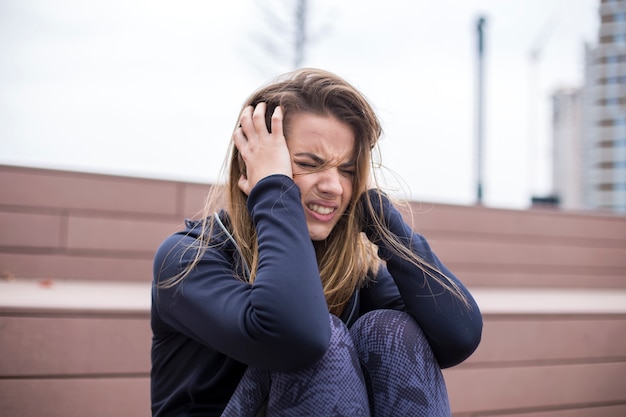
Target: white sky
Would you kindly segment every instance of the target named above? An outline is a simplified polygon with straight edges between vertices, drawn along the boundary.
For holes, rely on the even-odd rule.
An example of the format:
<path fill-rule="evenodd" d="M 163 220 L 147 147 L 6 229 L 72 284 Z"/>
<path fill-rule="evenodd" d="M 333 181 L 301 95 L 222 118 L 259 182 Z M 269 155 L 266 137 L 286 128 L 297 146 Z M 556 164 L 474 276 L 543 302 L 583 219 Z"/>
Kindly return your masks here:
<path fill-rule="evenodd" d="M 251 91 L 275 75 L 289 69 L 287 56 L 274 58 L 260 52 L 258 33 L 270 34 L 252 0 L 207 1 L 203 0 L 64 0 L 0 0 L 0 163 L 156 178 L 204 182 L 216 180 L 242 102 Z M 583 77 L 584 44 L 597 42 L 598 0 L 345 0 L 310 0 L 310 30 L 316 35 L 304 65 L 333 70 L 361 89 L 377 109 L 386 133 L 383 142 L 383 163 L 401 177 L 410 199 L 471 205 L 475 200 L 476 17 L 486 15 L 486 100 L 484 203 L 491 206 L 526 208 L 531 194 L 549 193 L 549 95 L 555 88 L 581 85 Z M 541 47 L 541 59 L 533 66 L 528 55 L 535 46 Z M 272 0 L 270 5 L 288 4 L 289 0 Z"/>

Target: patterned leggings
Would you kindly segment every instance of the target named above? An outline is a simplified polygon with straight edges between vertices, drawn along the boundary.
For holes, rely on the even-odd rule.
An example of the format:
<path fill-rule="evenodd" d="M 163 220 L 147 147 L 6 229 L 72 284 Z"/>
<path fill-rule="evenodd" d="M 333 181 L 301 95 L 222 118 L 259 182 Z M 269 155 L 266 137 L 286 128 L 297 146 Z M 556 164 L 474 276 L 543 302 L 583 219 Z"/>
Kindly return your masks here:
<path fill-rule="evenodd" d="M 408 314 L 391 310 L 376 310 L 361 317 L 349 330 L 339 319 L 331 315 L 331 335 L 330 348 L 321 360 L 309 368 L 293 372 L 271 372 L 249 367 L 222 415 L 224 417 L 249 417 L 266 416 L 270 417 L 327 416 L 389 416 L 442 417 L 451 415 L 444 378 L 427 341 L 418 325 Z"/>

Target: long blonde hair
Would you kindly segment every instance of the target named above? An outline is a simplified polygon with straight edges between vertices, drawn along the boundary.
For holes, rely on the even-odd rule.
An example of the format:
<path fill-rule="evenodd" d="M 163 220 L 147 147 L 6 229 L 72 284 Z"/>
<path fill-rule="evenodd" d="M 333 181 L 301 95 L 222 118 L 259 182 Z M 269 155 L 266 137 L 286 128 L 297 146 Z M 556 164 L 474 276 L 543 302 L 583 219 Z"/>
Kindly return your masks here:
<path fill-rule="evenodd" d="M 373 275 L 381 262 L 377 255 L 377 249 L 362 233 L 365 217 L 376 219 L 376 214 L 369 199 L 361 198 L 368 188 L 372 166 L 372 152 L 382 134 L 381 125 L 372 107 L 362 93 L 343 79 L 332 73 L 317 69 L 301 69 L 284 75 L 253 93 L 243 104 L 242 109 L 263 102 L 267 103 L 266 122 L 269 129 L 271 115 L 277 106 L 281 107 L 285 116 L 284 123 L 288 126 L 291 114 L 308 113 L 321 116 L 331 116 L 349 125 L 353 130 L 355 141 L 354 157 L 356 162 L 352 198 L 344 214 L 324 241 L 315 243 L 318 266 L 326 300 L 331 313 L 339 315 L 356 289 L 366 284 L 367 277 Z M 226 167 L 227 179 L 224 189 L 232 237 L 245 263 L 249 268 L 249 283 L 254 282 L 258 265 L 258 245 L 256 231 L 246 206 L 247 195 L 239 189 L 238 182 L 246 168 L 238 151 L 231 141 Z M 421 268 L 425 272 L 445 285 L 466 302 L 462 294 L 452 281 L 421 259 L 385 229 L 379 221 L 373 225 L 391 246 L 392 250 Z M 211 214 L 221 196 L 212 193 L 208 198 L 203 217 L 203 232 L 198 243 L 195 260 L 178 275 L 163 282 L 165 286 L 177 285 L 195 266 L 209 245 L 215 221 Z M 365 216 L 366 210 L 371 215 Z"/>

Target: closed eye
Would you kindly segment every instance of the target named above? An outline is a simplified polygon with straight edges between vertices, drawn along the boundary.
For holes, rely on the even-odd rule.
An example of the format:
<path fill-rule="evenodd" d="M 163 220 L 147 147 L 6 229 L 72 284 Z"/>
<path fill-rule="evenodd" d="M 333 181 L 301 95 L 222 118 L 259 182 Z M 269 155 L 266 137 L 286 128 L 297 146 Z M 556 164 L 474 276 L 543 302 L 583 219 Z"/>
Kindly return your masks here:
<path fill-rule="evenodd" d="M 307 169 L 314 169 L 318 167 L 318 165 L 313 163 L 303 162 L 299 161 L 295 161 L 296 165 L 302 168 Z"/>
<path fill-rule="evenodd" d="M 356 174 L 355 163 L 351 162 L 350 163 L 344 164 L 339 167 L 341 172 L 346 175 L 353 176 Z"/>
<path fill-rule="evenodd" d="M 322 170 L 328 167 L 328 163 L 323 159 L 316 155 L 311 153 L 301 153 L 294 155 L 295 157 L 293 161 L 297 166 L 301 168 L 309 171 L 318 170 Z M 344 175 L 352 177 L 356 174 L 356 165 L 354 161 L 349 161 L 338 166 L 339 171 Z M 303 158 L 305 159 L 298 159 Z"/>
<path fill-rule="evenodd" d="M 294 159 L 295 164 L 300 167 L 308 170 L 317 169 L 324 165 L 325 161 L 317 155 L 310 153 L 300 153 L 293 156 L 299 159 Z"/>

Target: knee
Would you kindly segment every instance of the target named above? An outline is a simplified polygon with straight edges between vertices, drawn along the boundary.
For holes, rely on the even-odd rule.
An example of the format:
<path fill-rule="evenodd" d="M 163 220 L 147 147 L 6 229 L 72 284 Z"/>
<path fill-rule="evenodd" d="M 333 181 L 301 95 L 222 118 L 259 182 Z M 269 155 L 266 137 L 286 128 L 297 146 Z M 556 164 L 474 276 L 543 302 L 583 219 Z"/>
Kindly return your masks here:
<path fill-rule="evenodd" d="M 374 310 L 360 317 L 350 329 L 350 333 L 358 350 L 362 352 L 366 351 L 373 352 L 383 349 L 408 347 L 412 349 L 425 350 L 432 354 L 429 343 L 417 322 L 407 313 L 401 311 L 391 310 Z"/>
<path fill-rule="evenodd" d="M 364 331 L 373 332 L 380 332 L 388 334 L 390 330 L 407 329 L 411 333 L 415 333 L 424 336 L 418 324 L 408 313 L 401 311 L 385 309 L 381 309 L 368 312 L 359 318 L 350 329 L 353 336 Z"/>
<path fill-rule="evenodd" d="M 359 322 L 366 322 L 375 323 L 379 322 L 383 323 L 396 322 L 402 322 L 414 319 L 407 313 L 403 311 L 387 309 L 377 309 L 369 312 L 360 317 L 355 325 Z"/>

